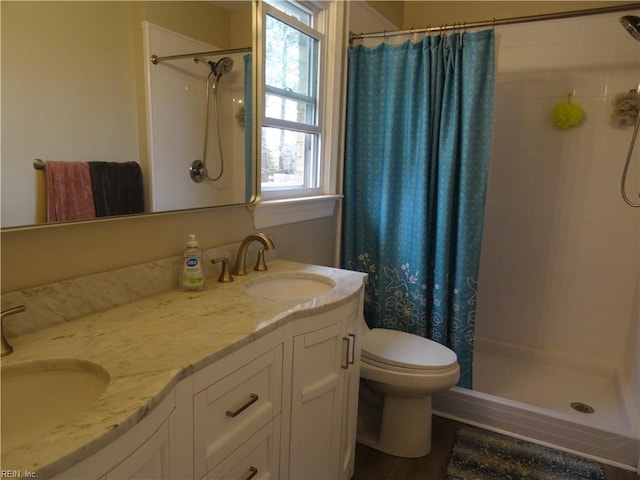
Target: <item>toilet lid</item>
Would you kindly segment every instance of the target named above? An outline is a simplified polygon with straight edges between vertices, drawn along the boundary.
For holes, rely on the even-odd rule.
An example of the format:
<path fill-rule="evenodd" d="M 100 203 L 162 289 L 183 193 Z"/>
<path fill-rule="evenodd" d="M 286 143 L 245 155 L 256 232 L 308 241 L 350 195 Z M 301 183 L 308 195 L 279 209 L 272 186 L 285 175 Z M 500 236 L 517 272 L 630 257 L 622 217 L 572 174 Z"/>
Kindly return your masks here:
<path fill-rule="evenodd" d="M 452 350 L 434 341 L 415 335 L 390 329 L 374 328 L 364 335 L 362 349 L 362 357 L 387 365 L 422 370 L 435 370 L 452 367 L 457 361 L 457 356 Z"/>

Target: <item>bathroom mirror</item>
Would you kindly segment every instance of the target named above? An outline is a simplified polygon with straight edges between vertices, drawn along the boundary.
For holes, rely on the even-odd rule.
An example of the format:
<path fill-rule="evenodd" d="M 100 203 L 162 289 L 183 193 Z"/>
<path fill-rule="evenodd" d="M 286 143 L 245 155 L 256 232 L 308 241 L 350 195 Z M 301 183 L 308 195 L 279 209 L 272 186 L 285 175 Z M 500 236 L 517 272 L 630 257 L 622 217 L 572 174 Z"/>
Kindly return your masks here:
<path fill-rule="evenodd" d="M 255 43 L 253 1 L 0 1 L 1 19 L 1 222 L 2 229 L 47 224 L 47 161 L 138 163 L 142 177 L 143 214 L 249 203 L 257 197 L 257 159 L 254 133 L 255 57 L 251 51 Z M 197 183 L 190 178 L 191 163 L 204 160 L 210 179 Z M 204 55 L 196 62 L 193 55 L 176 59 L 164 57 L 221 50 L 224 54 Z M 152 64 L 150 54 L 158 56 L 162 60 Z M 34 168 L 34 159 L 39 159 L 40 169 Z"/>

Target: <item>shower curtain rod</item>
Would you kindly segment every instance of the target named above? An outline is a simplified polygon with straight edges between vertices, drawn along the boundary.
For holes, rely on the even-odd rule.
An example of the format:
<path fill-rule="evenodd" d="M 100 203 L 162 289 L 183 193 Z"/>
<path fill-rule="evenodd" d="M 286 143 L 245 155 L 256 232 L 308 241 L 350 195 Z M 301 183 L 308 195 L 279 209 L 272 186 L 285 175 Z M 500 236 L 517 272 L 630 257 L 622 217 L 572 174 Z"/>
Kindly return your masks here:
<path fill-rule="evenodd" d="M 500 25 L 523 23 L 548 20 L 563 19 L 575 17 L 632 10 L 640 8 L 640 2 L 630 4 L 596 8 L 564 12 L 497 19 L 494 18 L 490 20 L 466 23 L 445 24 L 440 26 L 416 29 L 374 32 L 356 34 L 350 31 L 349 38 L 349 44 L 352 45 L 354 41 L 366 38 L 376 38 L 393 36 L 451 31 L 483 27 L 493 27 Z"/>
<path fill-rule="evenodd" d="M 252 51 L 252 47 L 250 46 L 248 47 L 230 49 L 202 52 L 182 54 L 175 55 L 165 56 L 160 57 L 156 55 L 151 55 L 150 60 L 152 64 L 156 65 L 161 62 L 166 60 L 170 60 L 186 58 L 194 58 L 200 56 L 223 55 L 239 53 L 250 52 Z"/>

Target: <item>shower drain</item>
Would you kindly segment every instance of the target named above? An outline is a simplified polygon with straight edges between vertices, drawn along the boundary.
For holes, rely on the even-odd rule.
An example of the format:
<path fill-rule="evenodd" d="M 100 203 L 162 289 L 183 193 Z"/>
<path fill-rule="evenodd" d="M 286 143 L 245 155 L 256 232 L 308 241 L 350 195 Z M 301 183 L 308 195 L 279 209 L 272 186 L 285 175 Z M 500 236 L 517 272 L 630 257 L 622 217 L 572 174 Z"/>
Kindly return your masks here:
<path fill-rule="evenodd" d="M 590 414 L 594 413 L 595 412 L 594 408 L 587 404 L 580 402 L 572 402 L 570 405 L 573 409 L 581 413 Z"/>

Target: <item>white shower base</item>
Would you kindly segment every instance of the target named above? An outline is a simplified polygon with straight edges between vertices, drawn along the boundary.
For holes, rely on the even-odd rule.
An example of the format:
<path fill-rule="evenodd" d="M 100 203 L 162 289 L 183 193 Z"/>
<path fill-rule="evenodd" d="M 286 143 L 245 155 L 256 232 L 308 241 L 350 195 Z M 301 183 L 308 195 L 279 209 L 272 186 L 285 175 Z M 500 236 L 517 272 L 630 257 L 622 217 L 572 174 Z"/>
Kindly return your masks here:
<path fill-rule="evenodd" d="M 561 358 L 527 349 L 519 348 L 488 340 L 476 338 L 474 356 L 474 391 L 457 387 L 433 397 L 434 414 L 472 424 L 572 452 L 623 468 L 637 470 L 640 450 L 639 420 L 630 391 L 614 367 L 607 367 Z M 571 408 L 571 402 L 578 402 L 592 406 L 594 413 L 581 413 Z"/>

